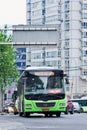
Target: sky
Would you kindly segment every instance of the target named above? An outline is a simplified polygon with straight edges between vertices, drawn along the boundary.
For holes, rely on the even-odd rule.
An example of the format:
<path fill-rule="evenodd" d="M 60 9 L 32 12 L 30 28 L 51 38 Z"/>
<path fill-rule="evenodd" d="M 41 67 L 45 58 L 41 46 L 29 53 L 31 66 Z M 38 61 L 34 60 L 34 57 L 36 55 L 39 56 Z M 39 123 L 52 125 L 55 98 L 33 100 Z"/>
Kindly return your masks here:
<path fill-rule="evenodd" d="M 25 24 L 26 24 L 26 0 L 0 0 L 0 26 L 2 26 L 6 24 L 9 25 Z"/>

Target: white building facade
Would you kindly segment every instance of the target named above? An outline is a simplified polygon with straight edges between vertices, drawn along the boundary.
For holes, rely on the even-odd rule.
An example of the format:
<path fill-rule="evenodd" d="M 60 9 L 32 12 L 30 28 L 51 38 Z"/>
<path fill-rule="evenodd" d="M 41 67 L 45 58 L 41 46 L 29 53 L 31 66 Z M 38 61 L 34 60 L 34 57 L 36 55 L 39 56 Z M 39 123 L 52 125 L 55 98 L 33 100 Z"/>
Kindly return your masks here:
<path fill-rule="evenodd" d="M 81 95 L 87 93 L 87 0 L 26 0 L 27 9 L 26 12 L 26 16 L 27 24 L 53 24 L 58 24 L 58 45 L 56 48 L 52 48 L 50 49 L 45 47 L 39 48 L 31 48 L 27 49 L 27 55 L 29 58 L 27 64 L 30 64 L 34 66 L 50 65 L 51 66 L 58 66 L 58 68 L 60 68 L 64 69 L 69 77 L 70 84 L 69 88 L 67 85 L 66 89 L 67 93 L 68 93 L 73 96 L 76 95 Z"/>

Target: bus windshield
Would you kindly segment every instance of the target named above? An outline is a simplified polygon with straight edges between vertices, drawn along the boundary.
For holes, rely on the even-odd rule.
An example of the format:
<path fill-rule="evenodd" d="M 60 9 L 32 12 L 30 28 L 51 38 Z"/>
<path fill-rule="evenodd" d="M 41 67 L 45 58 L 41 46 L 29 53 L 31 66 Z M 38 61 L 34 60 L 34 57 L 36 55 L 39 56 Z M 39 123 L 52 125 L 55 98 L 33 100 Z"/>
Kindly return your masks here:
<path fill-rule="evenodd" d="M 61 93 L 62 91 L 62 94 L 64 90 L 63 87 L 64 89 L 63 82 L 63 76 L 58 76 L 60 75 L 55 74 L 55 72 L 46 71 L 44 72 L 40 71 L 42 72 L 28 72 L 25 82 L 24 93 L 27 94 L 34 93 L 32 94 L 43 93 Z"/>

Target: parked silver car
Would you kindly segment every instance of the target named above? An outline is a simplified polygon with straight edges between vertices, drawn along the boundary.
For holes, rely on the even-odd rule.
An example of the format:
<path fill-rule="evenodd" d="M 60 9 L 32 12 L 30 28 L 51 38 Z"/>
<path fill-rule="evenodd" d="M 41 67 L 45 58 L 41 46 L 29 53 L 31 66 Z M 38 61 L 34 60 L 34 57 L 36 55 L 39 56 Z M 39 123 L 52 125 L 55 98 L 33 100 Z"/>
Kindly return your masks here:
<path fill-rule="evenodd" d="M 74 108 L 74 112 L 81 113 L 81 109 L 79 103 L 77 102 L 73 102 Z"/>

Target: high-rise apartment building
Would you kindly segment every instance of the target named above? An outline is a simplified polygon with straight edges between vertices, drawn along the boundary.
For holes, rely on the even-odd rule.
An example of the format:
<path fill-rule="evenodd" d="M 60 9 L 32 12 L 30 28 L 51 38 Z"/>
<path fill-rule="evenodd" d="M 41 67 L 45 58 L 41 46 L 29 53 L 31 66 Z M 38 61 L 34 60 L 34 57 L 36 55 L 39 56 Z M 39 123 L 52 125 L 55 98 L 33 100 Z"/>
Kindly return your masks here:
<path fill-rule="evenodd" d="M 44 65 L 58 66 L 58 68 L 60 68 L 64 69 L 69 77 L 70 85 L 69 90 L 67 86 L 66 89 L 68 90 L 66 91 L 74 95 L 78 94 L 79 95 L 87 93 L 87 0 L 26 0 L 27 9 L 26 13 L 27 15 L 26 20 L 27 18 L 27 24 L 58 24 L 58 48 L 46 49 L 48 48 L 43 47 L 42 49 L 36 48 L 29 48 L 29 54 L 31 54 L 31 59 L 29 60 L 31 64 L 31 65 L 35 65 L 39 66 Z M 44 64 L 42 61 L 43 57 L 44 59 Z"/>

